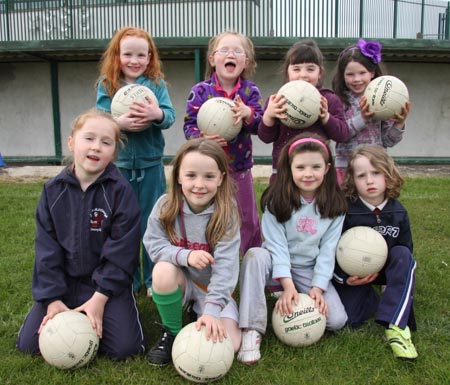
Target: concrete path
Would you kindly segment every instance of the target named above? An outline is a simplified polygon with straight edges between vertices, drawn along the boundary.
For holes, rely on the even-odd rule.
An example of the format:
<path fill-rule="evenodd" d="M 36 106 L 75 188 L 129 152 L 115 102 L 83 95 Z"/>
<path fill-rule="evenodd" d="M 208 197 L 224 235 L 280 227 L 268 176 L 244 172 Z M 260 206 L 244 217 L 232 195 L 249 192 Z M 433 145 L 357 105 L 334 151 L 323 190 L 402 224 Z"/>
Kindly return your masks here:
<path fill-rule="evenodd" d="M 0 169 L 0 181 L 12 180 L 21 181 L 30 181 L 46 179 L 50 178 L 58 174 L 65 166 L 36 166 L 15 166 L 3 168 Z M 272 170 L 271 166 L 265 165 L 260 165 L 253 167 L 252 174 L 255 179 L 268 179 Z M 171 171 L 171 166 L 166 166 L 165 169 L 166 178 L 168 178 Z"/>
<path fill-rule="evenodd" d="M 19 181 L 28 182 L 44 180 L 48 179 L 58 174 L 65 166 L 24 165 L 26 166 L 15 166 L 0 168 L 0 181 Z M 450 177 L 450 164 L 444 165 L 400 165 L 399 167 L 402 174 L 407 177 L 424 176 L 441 176 Z M 270 165 L 255 165 L 252 170 L 253 178 L 259 181 L 268 181 L 272 169 Z M 166 178 L 168 178 L 171 171 L 171 166 L 166 166 L 165 168 Z"/>

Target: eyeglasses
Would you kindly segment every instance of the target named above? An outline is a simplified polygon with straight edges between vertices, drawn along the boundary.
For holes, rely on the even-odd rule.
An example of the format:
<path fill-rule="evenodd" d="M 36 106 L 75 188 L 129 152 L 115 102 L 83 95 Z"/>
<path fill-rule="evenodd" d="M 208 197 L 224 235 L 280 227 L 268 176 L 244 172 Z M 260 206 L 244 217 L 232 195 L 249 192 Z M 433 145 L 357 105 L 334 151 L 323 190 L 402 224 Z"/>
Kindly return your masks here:
<path fill-rule="evenodd" d="M 234 49 L 227 47 L 223 47 L 215 51 L 214 52 L 214 53 L 218 53 L 221 55 L 225 56 L 231 53 L 232 52 L 235 54 L 233 55 L 240 56 L 245 55 L 245 51 L 241 48 L 234 48 Z"/>

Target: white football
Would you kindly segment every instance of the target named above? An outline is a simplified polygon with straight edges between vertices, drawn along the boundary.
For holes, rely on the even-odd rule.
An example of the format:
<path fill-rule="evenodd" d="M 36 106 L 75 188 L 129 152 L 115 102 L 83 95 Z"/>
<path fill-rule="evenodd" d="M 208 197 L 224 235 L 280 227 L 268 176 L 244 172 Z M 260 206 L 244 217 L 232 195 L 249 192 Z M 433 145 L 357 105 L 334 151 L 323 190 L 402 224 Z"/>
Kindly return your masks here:
<path fill-rule="evenodd" d="M 187 379 L 197 383 L 208 383 L 220 379 L 228 372 L 232 365 L 234 357 L 234 351 L 232 343 L 229 338 L 225 338 L 222 342 L 213 343 L 212 338 L 208 341 L 206 339 L 204 326 L 197 332 L 195 321 L 184 327 L 177 335 L 174 341 L 172 349 L 172 358 L 176 371 L 182 376 Z"/>
<path fill-rule="evenodd" d="M 303 80 L 295 80 L 285 84 L 279 89 L 278 94 L 282 94 L 286 100 L 287 112 L 286 110 L 287 120 L 282 121 L 287 127 L 298 129 L 303 129 L 308 127 L 317 121 L 320 113 L 320 105 L 321 95 L 315 86 Z"/>
<path fill-rule="evenodd" d="M 308 295 L 303 293 L 299 293 L 299 301 L 298 305 L 294 305 L 293 313 L 289 315 L 281 315 L 273 310 L 272 315 L 272 326 L 275 334 L 281 342 L 293 347 L 298 347 L 307 346 L 316 343 L 324 335 L 326 324 L 326 317 L 318 311 L 314 304 L 314 300 Z"/>
<path fill-rule="evenodd" d="M 154 93 L 147 87 L 142 85 L 134 84 L 129 84 L 122 87 L 115 93 L 111 102 L 111 115 L 116 118 L 126 113 L 130 112 L 129 106 L 134 103 L 132 102 L 138 101 L 148 103 L 147 96 L 151 98 L 152 102 L 159 106 L 158 100 Z"/>
<path fill-rule="evenodd" d="M 342 235 L 337 245 L 336 254 L 336 258 L 337 262 L 344 272 L 351 276 L 355 275 L 362 277 L 379 272 L 383 267 L 386 261 L 388 253 L 388 249 L 387 244 L 382 235 L 372 228 L 364 226 L 356 226 L 345 231 Z"/>
<path fill-rule="evenodd" d="M 371 81 L 366 88 L 364 94 L 369 104 L 369 111 L 374 113 L 373 118 L 377 120 L 388 120 L 393 118 L 396 113 L 400 113 L 402 109 L 409 100 L 409 94 L 406 85 L 399 79 L 393 76 L 380 76 Z"/>
<path fill-rule="evenodd" d="M 238 135 L 242 127 L 242 120 L 238 125 L 234 125 L 235 120 L 233 116 L 234 114 L 231 108 L 233 108 L 235 104 L 230 98 L 219 97 L 209 99 L 203 103 L 198 112 L 197 119 L 197 124 L 200 131 L 207 135 L 219 135 L 227 141 L 230 141 Z"/>
<path fill-rule="evenodd" d="M 96 355 L 99 344 L 99 339 L 96 332 L 92 327 L 89 319 L 85 314 L 75 311 L 65 311 L 57 314 L 44 325 L 39 335 L 39 349 L 45 361 L 51 365 L 61 369 L 69 369 L 81 367 L 86 365 L 93 360 Z"/>

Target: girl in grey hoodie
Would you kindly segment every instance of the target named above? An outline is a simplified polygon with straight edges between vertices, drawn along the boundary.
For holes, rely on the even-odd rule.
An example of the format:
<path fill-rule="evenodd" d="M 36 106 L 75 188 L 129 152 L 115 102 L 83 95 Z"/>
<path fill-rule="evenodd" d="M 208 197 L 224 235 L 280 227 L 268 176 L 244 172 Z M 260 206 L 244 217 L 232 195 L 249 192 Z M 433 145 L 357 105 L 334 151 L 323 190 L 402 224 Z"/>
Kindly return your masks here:
<path fill-rule="evenodd" d="M 229 173 L 226 154 L 218 144 L 205 138 L 189 140 L 178 151 L 173 161 L 173 165 L 170 191 L 158 200 L 148 220 L 144 243 L 150 257 L 155 264 L 153 272 L 153 300 L 156 304 L 161 318 L 163 328 L 160 340 L 150 349 L 148 356 L 149 362 L 156 365 L 165 365 L 171 362 L 171 350 L 174 338 L 182 327 L 182 305 L 193 299 L 193 308 L 198 317 L 197 328 L 206 327 L 206 336 L 214 341 L 230 337 L 236 352 L 239 348 L 241 335 L 238 324 L 238 310 L 232 295 L 238 280 L 240 236 L 239 229 L 239 216 L 234 196 L 234 185 Z"/>

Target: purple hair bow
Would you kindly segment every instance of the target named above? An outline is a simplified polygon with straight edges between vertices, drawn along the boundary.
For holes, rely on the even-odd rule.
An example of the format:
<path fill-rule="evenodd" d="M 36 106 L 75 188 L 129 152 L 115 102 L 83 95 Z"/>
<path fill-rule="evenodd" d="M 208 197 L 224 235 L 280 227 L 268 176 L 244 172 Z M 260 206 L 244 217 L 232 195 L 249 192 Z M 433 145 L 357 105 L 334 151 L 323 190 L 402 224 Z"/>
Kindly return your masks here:
<path fill-rule="evenodd" d="M 359 48 L 362 54 L 370 59 L 374 64 L 378 64 L 381 60 L 382 59 L 381 54 L 381 50 L 382 46 L 379 42 L 375 41 L 366 41 L 363 39 L 359 39 L 359 40 L 356 46 Z"/>

